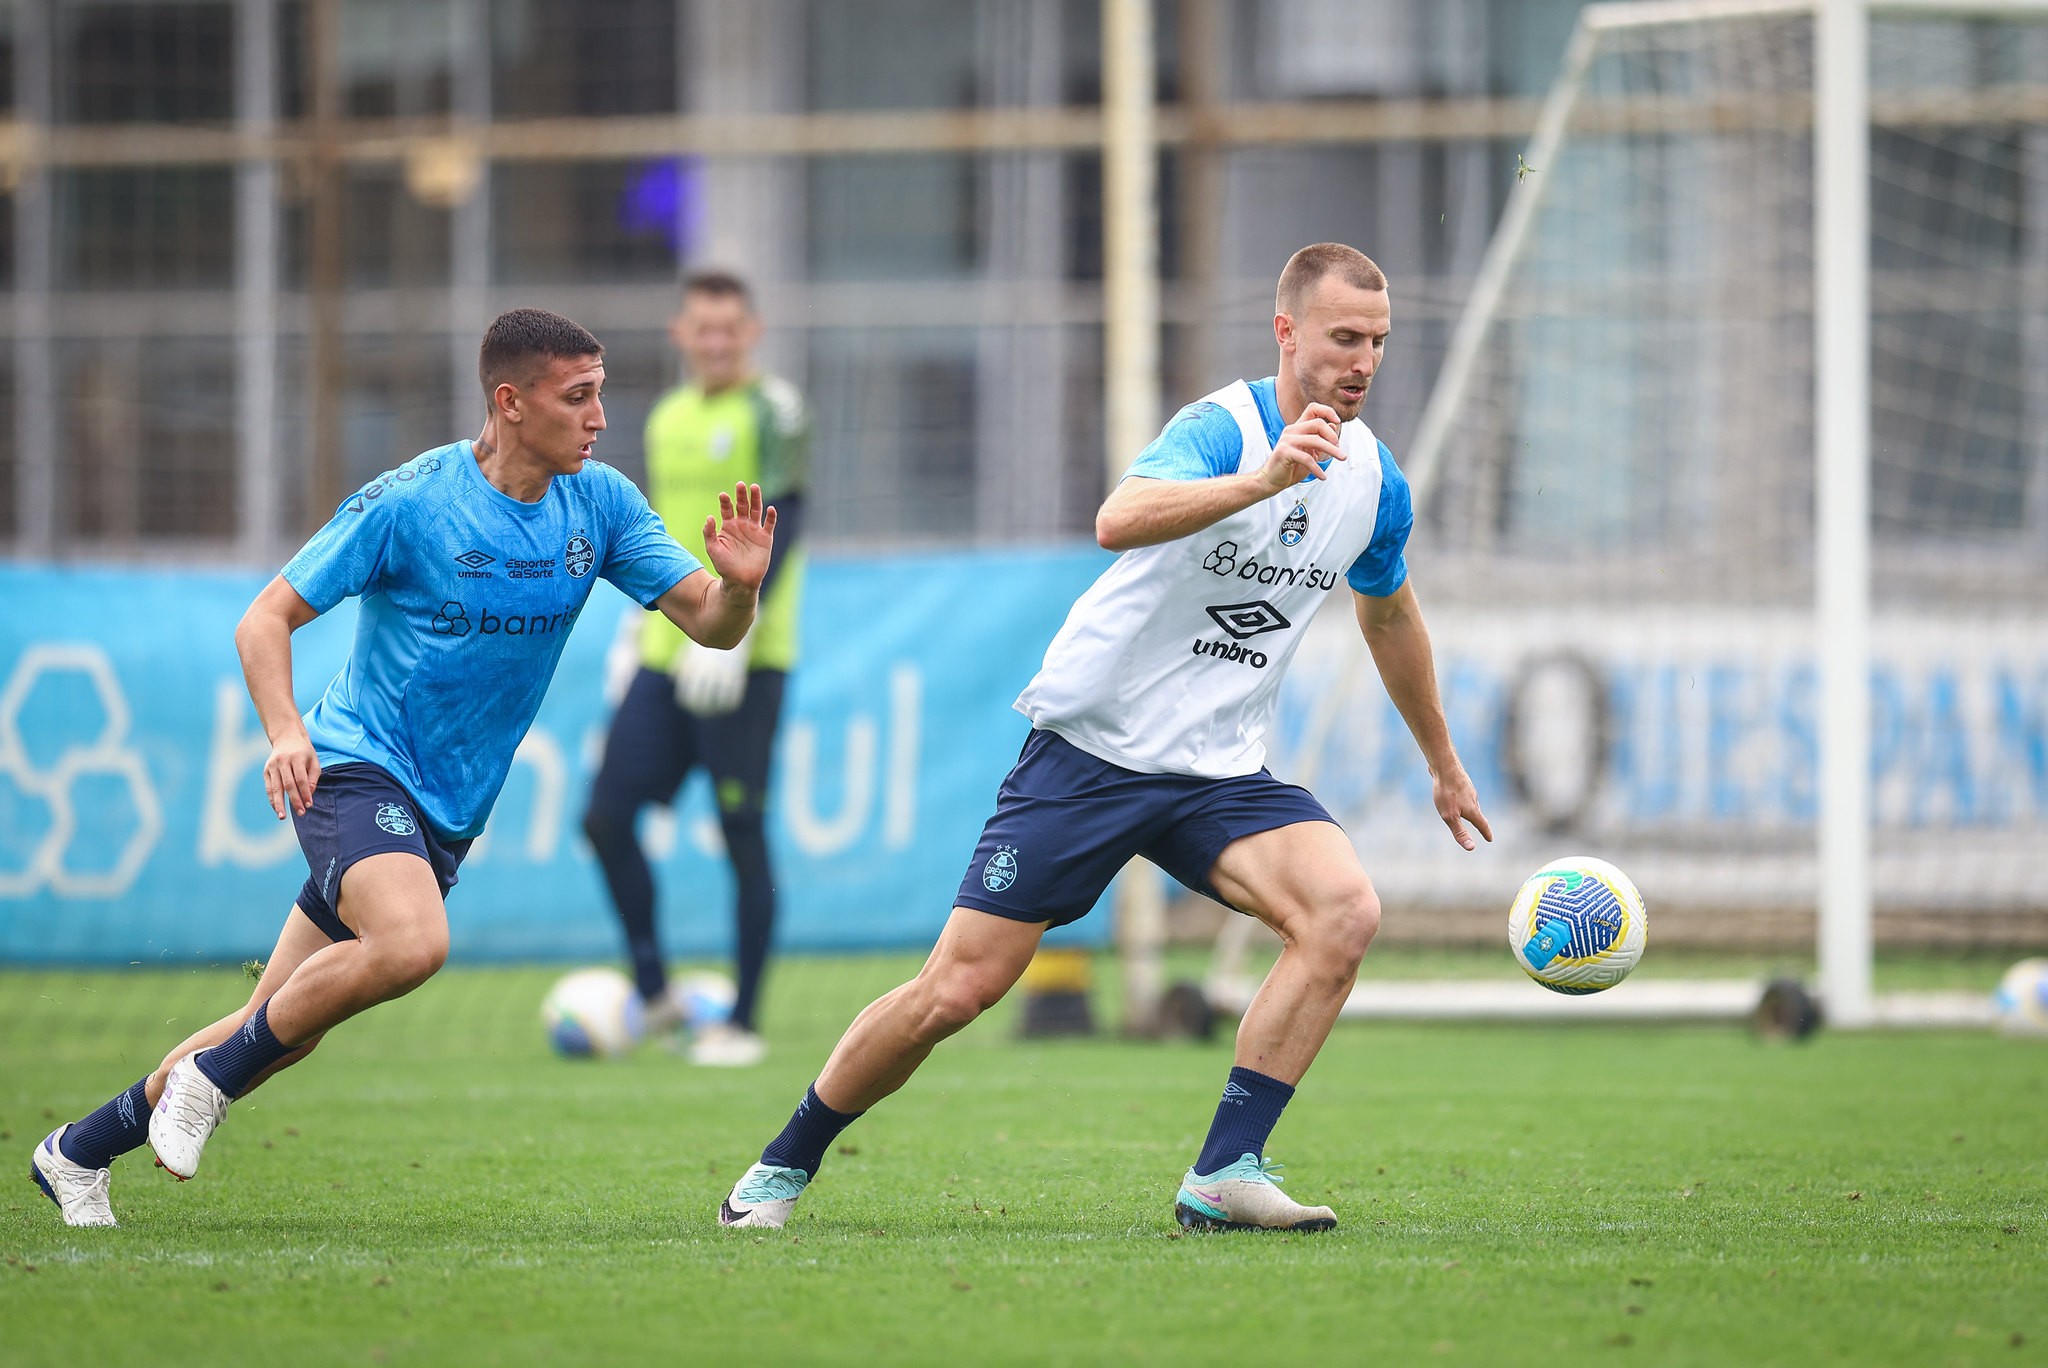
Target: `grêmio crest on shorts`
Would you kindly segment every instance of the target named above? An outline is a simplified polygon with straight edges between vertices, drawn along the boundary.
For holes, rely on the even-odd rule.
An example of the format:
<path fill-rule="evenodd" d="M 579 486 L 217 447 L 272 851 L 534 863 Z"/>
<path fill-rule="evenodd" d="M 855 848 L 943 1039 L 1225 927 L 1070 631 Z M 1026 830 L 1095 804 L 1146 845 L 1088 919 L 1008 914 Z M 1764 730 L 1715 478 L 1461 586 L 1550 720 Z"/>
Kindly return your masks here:
<path fill-rule="evenodd" d="M 1135 771 L 1224 777 L 1255 773 L 1262 767 L 1280 684 L 1313 616 L 1375 542 L 1384 480 L 1401 478 L 1370 428 L 1355 418 L 1340 429 L 1346 460 L 1327 462 L 1325 479 L 1301 482 L 1181 540 L 1127 551 L 1078 599 L 1047 651 L 1044 664 L 1014 705 L 1032 721 L 1101 759 Z M 1267 425 L 1250 385 L 1238 380 L 1183 412 L 1220 423 L 1219 409 L 1234 419 L 1243 445 L 1236 473 L 1259 469 L 1272 453 Z"/>

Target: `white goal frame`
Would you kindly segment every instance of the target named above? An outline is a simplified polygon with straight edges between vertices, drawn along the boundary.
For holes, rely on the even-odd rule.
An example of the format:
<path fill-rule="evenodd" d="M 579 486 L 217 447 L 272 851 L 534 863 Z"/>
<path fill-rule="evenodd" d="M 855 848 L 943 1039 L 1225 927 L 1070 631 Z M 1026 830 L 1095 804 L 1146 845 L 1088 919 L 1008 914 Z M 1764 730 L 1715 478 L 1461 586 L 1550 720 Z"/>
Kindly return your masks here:
<path fill-rule="evenodd" d="M 1533 167 L 1551 166 L 1566 142 L 1573 111 L 1606 32 L 1655 26 L 1809 14 L 1815 22 L 1815 238 L 1831 248 L 1815 254 L 1816 622 L 1820 662 L 1818 992 L 1830 1026 L 1975 1025 L 1989 1021 L 1989 999 L 1967 993 L 1874 994 L 1872 983 L 1873 935 L 1869 672 L 1871 667 L 1871 336 L 1869 20 L 1873 14 L 2048 18 L 2048 0 L 1619 0 L 1583 8 L 1557 77 L 1540 108 L 1525 159 Z M 1748 1015 L 1759 1001 L 1762 984 L 1718 981 L 1648 981 L 1590 999 L 1562 999 L 1530 984 L 1361 983 L 1344 1007 L 1346 1017 L 1530 1018 L 1534 1017 L 1728 1018 Z M 1428 503 L 1454 417 L 1465 402 L 1488 324 L 1500 306 L 1515 262 L 1553 177 L 1534 175 L 1516 185 L 1485 253 L 1405 464 L 1417 508 Z M 1241 1012 L 1257 987 L 1244 965 L 1257 925 L 1248 917 L 1230 917 L 1219 935 L 1203 991 L 1219 1010 Z M 1359 680 L 1364 651 L 1348 650 L 1337 686 L 1325 691 L 1303 734 L 1290 777 L 1311 787 L 1338 714 Z"/>

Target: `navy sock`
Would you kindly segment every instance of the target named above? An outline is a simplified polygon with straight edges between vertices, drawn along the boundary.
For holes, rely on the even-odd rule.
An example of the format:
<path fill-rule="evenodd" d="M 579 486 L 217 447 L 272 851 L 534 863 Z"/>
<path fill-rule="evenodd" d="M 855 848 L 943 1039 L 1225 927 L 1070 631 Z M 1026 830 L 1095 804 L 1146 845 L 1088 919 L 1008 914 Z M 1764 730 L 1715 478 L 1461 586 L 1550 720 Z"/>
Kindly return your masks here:
<path fill-rule="evenodd" d="M 150 1108 L 146 1100 L 146 1077 L 83 1119 L 68 1126 L 58 1139 L 57 1147 L 70 1161 L 95 1170 L 107 1167 L 113 1158 L 137 1148 L 146 1142 Z"/>
<path fill-rule="evenodd" d="M 197 1054 L 194 1061 L 197 1068 L 229 1098 L 239 1097 L 262 1071 L 291 1052 L 294 1047 L 279 1042 L 267 1023 L 267 1000 L 228 1040 Z"/>
<path fill-rule="evenodd" d="M 1264 1146 L 1296 1088 L 1271 1077 L 1239 1066 L 1232 1068 L 1203 1149 L 1194 1167 L 1198 1175 L 1210 1175 L 1247 1154 L 1263 1156 Z"/>
<path fill-rule="evenodd" d="M 843 1113 L 835 1111 L 823 1104 L 812 1085 L 808 1089 L 782 1133 L 763 1150 L 761 1163 L 799 1169 L 814 1179 L 826 1151 L 839 1134 L 863 1113 Z"/>

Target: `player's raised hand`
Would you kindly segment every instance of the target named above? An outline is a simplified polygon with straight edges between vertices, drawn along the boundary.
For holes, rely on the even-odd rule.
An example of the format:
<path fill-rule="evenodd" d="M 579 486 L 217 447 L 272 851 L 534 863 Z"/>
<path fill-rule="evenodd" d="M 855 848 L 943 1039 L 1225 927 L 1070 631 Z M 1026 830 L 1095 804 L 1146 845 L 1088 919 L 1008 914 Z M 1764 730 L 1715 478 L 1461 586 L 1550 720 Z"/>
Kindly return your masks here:
<path fill-rule="evenodd" d="M 772 506 L 765 506 L 760 486 L 739 483 L 732 494 L 719 493 L 719 514 L 705 519 L 704 542 L 710 566 L 720 578 L 757 590 L 765 578 L 772 551 L 776 512 Z"/>
<path fill-rule="evenodd" d="M 287 803 L 294 814 L 304 815 L 312 799 L 321 769 L 315 749 L 303 730 L 296 730 L 282 738 L 274 746 L 263 771 L 266 796 L 277 818 L 282 821 L 287 815 Z"/>
<path fill-rule="evenodd" d="M 1455 839 L 1467 851 L 1476 849 L 1476 842 L 1466 829 L 1465 822 L 1469 821 L 1474 829 L 1490 843 L 1493 839 L 1488 821 L 1481 810 L 1473 784 L 1461 765 L 1453 763 L 1441 772 L 1432 772 L 1433 796 L 1436 809 Z"/>
<path fill-rule="evenodd" d="M 1307 478 L 1322 479 L 1327 477 L 1319 462 L 1346 459 L 1340 444 L 1341 421 L 1333 409 L 1321 403 L 1309 403 L 1295 422 L 1285 428 L 1271 455 L 1259 472 L 1260 479 L 1277 493 Z"/>

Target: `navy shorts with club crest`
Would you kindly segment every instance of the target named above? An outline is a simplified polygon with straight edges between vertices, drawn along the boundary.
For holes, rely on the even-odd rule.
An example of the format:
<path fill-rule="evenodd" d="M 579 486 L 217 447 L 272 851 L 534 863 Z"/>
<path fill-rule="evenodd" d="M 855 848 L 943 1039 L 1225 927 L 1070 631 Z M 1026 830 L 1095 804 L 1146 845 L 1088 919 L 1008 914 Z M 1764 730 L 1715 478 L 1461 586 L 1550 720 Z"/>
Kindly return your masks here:
<path fill-rule="evenodd" d="M 445 841 L 438 838 L 421 818 L 417 803 L 396 779 L 380 767 L 363 761 L 323 768 L 305 814 L 294 814 L 296 832 L 311 872 L 296 900 L 297 906 L 331 941 L 355 940 L 356 936 L 335 911 L 343 874 L 357 862 L 372 855 L 395 852 L 415 853 L 431 865 L 443 897 L 457 882 L 457 871 L 472 842 L 468 839 Z"/>
<path fill-rule="evenodd" d="M 996 811 L 988 821 L 954 903 L 1020 921 L 1065 925 L 1085 915 L 1133 855 L 1145 856 L 1191 890 L 1223 902 L 1207 875 L 1224 848 L 1241 837 L 1305 821 L 1336 822 L 1309 790 L 1279 781 L 1267 771 L 1227 779 L 1135 772 L 1094 757 L 1049 730 L 1033 729 L 999 793 Z"/>

